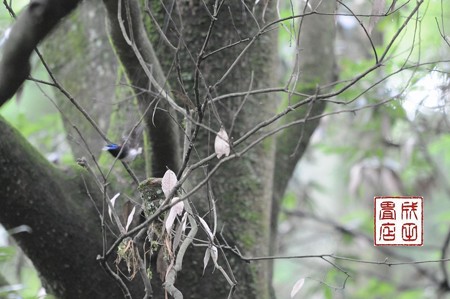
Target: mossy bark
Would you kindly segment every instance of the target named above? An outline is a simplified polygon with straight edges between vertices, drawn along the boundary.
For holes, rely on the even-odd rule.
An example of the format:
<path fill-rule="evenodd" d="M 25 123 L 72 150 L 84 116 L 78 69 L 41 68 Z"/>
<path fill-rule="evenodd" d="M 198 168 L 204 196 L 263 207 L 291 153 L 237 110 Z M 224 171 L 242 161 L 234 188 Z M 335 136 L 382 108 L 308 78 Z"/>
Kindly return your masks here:
<path fill-rule="evenodd" d="M 198 94 L 195 90 L 195 65 L 212 20 L 201 1 L 177 2 L 177 6 L 171 17 L 176 23 L 171 22 L 165 34 L 175 46 L 182 33 L 182 45 L 178 53 L 180 73 L 183 87 L 194 102 L 197 93 L 200 102 L 207 98 L 209 93 L 216 96 L 234 92 L 268 87 L 277 85 L 277 33 L 273 32 L 262 34 L 248 52 L 241 57 L 227 78 L 216 86 L 217 81 L 222 77 L 247 44 L 248 41 L 236 46 L 220 51 L 201 62 Z M 258 145 L 238 159 L 223 164 L 208 184 L 212 190 L 212 194 L 204 187 L 191 198 L 202 214 L 210 209 L 208 199 L 216 201 L 219 221 L 218 230 L 223 229 L 224 237 L 231 246 L 236 245 L 246 256 L 260 256 L 268 254 L 270 229 L 270 216 L 273 166 L 274 160 L 274 143 L 270 140 Z M 257 124 L 275 113 L 278 102 L 277 98 L 266 94 L 248 97 L 228 98 L 214 104 L 217 114 L 213 113 L 211 103 L 206 110 L 203 123 L 215 131 L 219 131 L 221 124 L 235 141 Z M 200 277 L 205 249 L 193 247 L 188 253 L 183 264 L 183 269 L 177 277 L 176 285 L 186 298 L 226 298 L 229 290 L 228 284 L 218 271 L 209 266 L 206 270 L 207 275 Z M 254 37 L 258 32 L 258 27 L 241 1 L 231 1 L 222 8 L 212 29 L 210 39 L 205 54 L 242 39 Z M 247 264 L 232 254 L 227 256 L 239 285 L 233 298 L 269 298 L 270 280 L 268 262 Z M 195 144 L 195 153 L 191 158 L 191 164 L 214 152 L 214 135 L 208 130 L 200 129 Z M 163 55 L 171 50 L 162 41 L 156 50 L 163 69 L 169 70 L 173 63 L 173 56 Z M 189 186 L 193 188 L 219 161 L 215 160 L 206 167 L 195 171 L 189 180 Z M 275 20 L 274 7 L 275 3 L 271 2 L 265 14 L 266 20 Z M 172 86 L 181 89 L 181 85 L 173 70 L 169 78 Z M 256 7 L 255 15 L 260 25 L 264 25 L 262 18 L 262 7 Z M 233 151 L 241 151 L 250 141 L 238 145 Z M 207 1 L 206 6 L 212 11 L 214 1 Z M 253 140 L 264 133 L 257 133 L 250 139 Z M 253 2 L 244 2 L 249 7 L 253 7 Z M 154 6 L 153 11 L 156 16 L 158 7 Z M 232 132 L 229 130 L 236 116 Z M 208 215 L 204 220 L 211 221 Z M 162 28 L 164 19 L 160 18 Z M 182 19 L 182 26 L 177 22 Z M 242 104 L 242 109 L 236 114 Z M 224 266 L 224 261 L 218 260 Z"/>
<path fill-rule="evenodd" d="M 327 93 L 328 89 L 320 87 L 336 81 L 336 58 L 334 53 L 335 27 L 335 21 L 333 15 L 310 15 L 302 19 L 299 43 L 298 73 L 299 77 L 295 90 L 301 93 L 311 95 Z M 272 233 L 271 242 L 273 246 L 271 250 L 272 255 L 276 250 L 276 240 L 278 217 L 281 201 L 288 183 L 298 162 L 305 152 L 312 135 L 319 124 L 321 119 L 307 120 L 323 113 L 327 102 L 317 100 L 305 105 L 286 115 L 281 122 L 285 124 L 306 118 L 305 122 L 282 131 L 277 137 L 276 144 L 277 149 L 276 154 L 272 214 Z M 323 1 L 315 0 L 308 3 L 314 8 L 319 4 L 318 11 L 330 14 L 335 13 L 336 1 Z M 292 96 L 289 100 L 285 99 L 281 108 L 285 109 L 289 106 L 301 102 L 304 98 L 297 96 Z"/>
<path fill-rule="evenodd" d="M 117 285 L 105 272 L 96 260 L 97 254 L 102 254 L 102 238 L 100 217 L 89 198 L 88 193 L 94 199 L 101 199 L 98 187 L 87 172 L 77 165 L 65 171 L 57 169 L 43 157 L 14 129 L 0 117 L 0 195 L 0 222 L 8 229 L 23 225 L 29 226 L 31 233 L 17 233 L 14 237 L 37 269 L 48 292 L 60 298 L 116 298 L 121 292 Z M 98 200 L 94 203 L 101 209 L 101 204 Z M 107 236 L 112 237 L 108 231 Z"/>

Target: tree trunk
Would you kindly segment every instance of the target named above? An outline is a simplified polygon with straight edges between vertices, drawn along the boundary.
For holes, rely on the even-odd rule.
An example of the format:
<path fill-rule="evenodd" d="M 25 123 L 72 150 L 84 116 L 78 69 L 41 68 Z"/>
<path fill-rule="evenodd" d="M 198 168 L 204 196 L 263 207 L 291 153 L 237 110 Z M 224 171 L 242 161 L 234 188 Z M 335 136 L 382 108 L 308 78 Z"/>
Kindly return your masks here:
<path fill-rule="evenodd" d="M 80 167 L 65 171 L 56 169 L 10 126 L 0 116 L 0 182 L 0 222 L 8 229 L 23 225 L 28 225 L 32 232 L 15 234 L 14 237 L 40 273 L 44 285 L 48 292 L 60 298 L 114 298 L 121 293 L 120 288 L 104 271 L 96 259 L 97 255 L 102 253 L 102 224 L 99 216 L 89 198 L 95 199 L 98 207 L 101 196 L 98 188 L 93 182 L 89 174 Z M 106 235 L 111 237 L 109 230 Z"/>
<path fill-rule="evenodd" d="M 277 85 L 277 35 L 275 31 L 263 33 L 245 54 L 239 57 L 248 42 L 222 50 L 202 61 L 200 68 L 199 92 L 195 92 L 194 60 L 199 56 L 245 38 L 253 39 L 259 32 L 254 19 L 244 5 L 251 8 L 254 3 L 250 1 L 246 2 L 233 1 L 226 3 L 227 7 L 223 7 L 212 27 L 210 40 L 202 53 L 205 35 L 211 23 L 211 19 L 200 1 L 194 6 L 189 2 L 180 2 L 179 11 L 183 24 L 182 38 L 189 51 L 184 48 L 179 54 L 180 67 L 185 89 L 194 103 L 197 95 L 200 101 L 229 93 L 263 88 Z M 223 236 L 231 246 L 237 246 L 245 256 L 265 256 L 269 251 L 270 214 L 274 160 L 274 144 L 272 139 L 268 139 L 240 157 L 224 164 L 207 184 L 213 190 L 210 194 L 205 186 L 192 199 L 201 210 L 200 215 L 212 208 L 207 199 L 216 201 L 219 220 L 218 231 L 223 230 Z M 267 94 L 222 99 L 208 106 L 204 117 L 205 123 L 216 132 L 223 126 L 232 140 L 236 141 L 256 125 L 274 114 L 278 103 L 277 97 Z M 205 249 L 201 247 L 193 249 L 178 279 L 182 292 L 189 298 L 210 298 L 212 294 L 220 298 L 226 298 L 229 288 L 218 270 L 211 275 L 212 267 L 208 267 L 199 285 L 199 277 L 192 274 L 192 269 L 200 268 Z M 261 262 L 248 264 L 229 254 L 228 258 L 237 280 L 238 286 L 234 298 L 269 298 L 269 262 Z M 200 158 L 212 154 L 215 135 L 208 131 L 200 129 L 195 148 Z M 194 186 L 203 179 L 214 167 L 219 160 L 215 159 L 204 169 L 198 169 L 191 178 L 189 186 Z M 249 139 L 232 149 L 233 152 L 240 152 L 252 141 L 261 136 L 263 132 L 258 132 Z M 265 14 L 265 20 L 275 20 L 274 4 L 271 0 Z M 265 25 L 262 19 L 262 6 L 257 6 L 254 16 L 261 27 Z M 236 64 L 227 77 L 220 81 L 235 60 Z M 211 226 L 213 217 L 210 215 L 205 218 Z M 195 155 L 192 163 L 197 162 Z M 225 267 L 223 259 L 220 264 Z"/>
<path fill-rule="evenodd" d="M 317 89 L 321 86 L 325 86 L 337 80 L 336 71 L 336 58 L 334 54 L 334 43 L 336 30 L 333 18 L 328 15 L 312 15 L 304 17 L 301 21 L 300 35 L 297 52 L 299 56 L 297 61 L 299 66 L 297 71 L 294 66 L 294 72 L 300 77 L 294 89 L 303 94 L 311 95 L 327 93 L 327 89 Z M 278 226 L 278 217 L 280 206 L 285 190 L 298 162 L 305 152 L 312 135 L 319 124 L 320 119 L 314 117 L 322 114 L 325 108 L 326 102 L 321 100 L 313 100 L 283 117 L 283 123 L 287 124 L 304 119 L 305 121 L 282 131 L 277 138 L 277 145 L 273 194 L 272 218 L 271 231 L 272 231 L 271 240 L 272 247 L 271 254 L 276 253 L 276 237 Z M 333 14 L 336 9 L 336 1 L 325 1 L 316 0 L 307 2 L 322 13 Z M 306 98 L 294 95 L 284 103 L 283 107 L 288 107 L 301 102 Z"/>
<path fill-rule="evenodd" d="M 207 183 L 188 199 L 210 227 L 214 227 L 212 201 L 218 216 L 216 242 L 236 248 L 245 256 L 267 256 L 274 244 L 275 226 L 271 218 L 276 219 L 279 199 L 295 164 L 285 158 L 293 149 L 292 136 L 300 136 L 298 128 L 289 130 L 277 140 L 279 153 L 275 161 L 275 139 L 267 138 L 255 145 L 250 145 L 268 132 L 263 122 L 276 114 L 279 95 L 270 93 L 246 94 L 247 91 L 278 86 L 277 23 L 268 23 L 276 19 L 275 2 L 260 3 L 253 9 L 254 1 L 209 2 L 177 1 L 171 15 L 165 15 L 172 2 L 168 1 L 165 7 L 153 2 L 151 7 L 170 41 L 177 47 L 176 52 L 163 40 L 151 22 L 146 23 L 150 38 L 145 35 L 137 0 L 122 0 L 122 23 L 118 16 L 118 1 L 104 0 L 112 44 L 138 100 L 140 112 L 144 115 L 152 149 L 146 148 L 153 158 L 153 176 L 161 177 L 167 167 L 177 172 L 184 165 L 189 167 L 214 153 L 214 138 L 222 126 L 233 143 L 231 154 L 236 156 L 216 169 L 220 159 L 214 158 L 193 171 L 183 188 L 187 193 L 213 173 Z M 123 294 L 117 283 L 102 270 L 96 258 L 114 240 L 108 226 L 103 226 L 100 218 L 105 217 L 104 196 L 89 173 L 76 169 L 65 172 L 54 168 L 4 122 L 0 120 L 0 195 L 0 221 L 8 228 L 25 224 L 33 229 L 32 235 L 22 234 L 15 236 L 42 276 L 49 292 L 61 298 L 118 298 Z M 222 274 L 210 264 L 203 275 L 203 258 L 206 246 L 190 246 L 184 259 L 182 272 L 178 273 L 175 285 L 186 298 L 226 298 L 231 290 L 235 290 L 233 298 L 271 298 L 271 262 L 246 263 L 228 248 L 219 252 L 219 263 L 237 283 L 237 289 L 232 288 Z M 302 30 L 309 32 L 300 44 L 304 51 L 312 47 L 324 55 L 321 59 L 324 69 L 317 74 L 319 83 L 331 74 L 333 32 L 310 22 L 306 17 Z M 172 88 L 184 94 L 176 100 L 181 107 L 192 105 L 183 97 L 189 97 L 196 107 L 190 115 L 194 120 L 190 159 L 183 164 L 180 159 L 180 139 L 187 122 L 176 122 L 179 116 L 188 113 L 176 109 L 169 99 Z M 84 98 L 101 97 L 103 88 L 92 78 L 110 58 L 105 55 L 92 70 L 82 71 L 69 79 L 75 81 L 68 89 Z M 293 161 L 297 162 L 318 122 L 312 122 L 302 130 L 303 140 Z M 308 68 L 319 69 L 317 60 L 310 62 L 306 54 L 300 68 L 313 77 L 303 77 L 304 83 L 316 80 L 315 73 Z M 131 295 L 141 299 L 145 288 L 138 276 L 131 282 L 127 282 Z M 51 52 L 55 63 L 69 57 L 80 59 L 80 64 L 89 63 L 80 56 L 71 55 L 69 49 L 64 48 L 64 53 Z M 152 280 L 154 298 L 163 298 L 165 291 L 160 280 Z M 94 155 L 98 153 L 100 144 L 90 132 L 88 144 L 94 144 Z M 319 114 L 323 109 L 323 103 L 313 103 L 312 114 Z M 290 113 L 292 120 L 304 117 L 306 110 Z M 110 109 L 99 109 L 96 118 L 104 118 Z M 110 104 L 115 94 L 108 90 L 104 94 Z M 91 40 L 82 39 L 81 47 L 92 47 Z M 98 81 L 112 80 L 111 74 L 107 74 Z M 56 71 L 58 77 L 64 76 L 64 67 Z M 200 233 L 195 242 L 208 239 Z M 115 65 L 108 65 L 108 72 L 115 72 Z M 235 92 L 243 92 L 238 96 L 222 96 Z M 88 126 L 83 126 L 82 131 L 94 131 Z M 90 107 L 89 101 L 82 101 L 82 106 Z M 151 270 L 155 277 L 158 271 L 154 266 Z M 158 85 L 165 88 L 166 95 L 160 91 Z M 259 124 L 262 128 L 249 134 Z M 113 261 L 108 260 L 108 265 L 114 269 Z M 317 26 L 319 32 L 307 30 Z M 123 38 L 124 31 L 132 41 Z M 150 41 L 159 46 L 154 50 Z M 314 34 L 323 37 L 312 40 Z M 82 151 L 75 150 L 76 155 L 82 155 Z M 89 28 L 89 17 L 84 24 Z M 95 108 L 88 114 L 95 115 Z M 272 207 L 273 197 L 277 203 Z"/>

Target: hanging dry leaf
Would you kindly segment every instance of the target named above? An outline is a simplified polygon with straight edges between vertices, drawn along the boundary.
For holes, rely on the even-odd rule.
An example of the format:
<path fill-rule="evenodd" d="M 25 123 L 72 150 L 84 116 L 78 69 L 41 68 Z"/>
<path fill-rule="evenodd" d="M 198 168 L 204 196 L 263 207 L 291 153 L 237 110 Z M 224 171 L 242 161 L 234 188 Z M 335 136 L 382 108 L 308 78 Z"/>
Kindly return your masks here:
<path fill-rule="evenodd" d="M 114 209 L 116 199 L 120 196 L 120 193 L 118 193 L 110 200 L 111 203 L 111 205 Z M 111 220 L 112 221 L 113 221 L 112 216 L 112 210 L 110 206 L 108 204 L 108 213 Z"/>
<path fill-rule="evenodd" d="M 203 275 L 204 275 L 205 270 L 209 262 L 210 257 L 212 257 L 214 264 L 214 269 L 217 264 L 218 256 L 218 252 L 217 247 L 213 246 L 209 246 L 206 250 L 203 262 L 204 262 Z"/>
<path fill-rule="evenodd" d="M 217 265 L 218 255 L 218 250 L 216 246 L 211 246 L 210 251 L 212 252 L 210 253 L 215 265 Z"/>
<path fill-rule="evenodd" d="M 208 264 L 210 256 L 210 251 L 208 247 L 205 252 L 205 255 L 203 261 L 204 262 L 203 275 L 204 275 L 205 270 Z"/>
<path fill-rule="evenodd" d="M 185 232 L 187 225 L 187 218 L 188 214 L 186 213 L 184 213 L 184 214 L 181 221 L 182 225 L 182 231 Z"/>
<path fill-rule="evenodd" d="M 176 251 L 181 240 L 183 230 L 182 229 L 182 225 L 179 225 L 176 230 L 175 233 L 172 244 L 172 251 Z"/>
<path fill-rule="evenodd" d="M 292 299 L 295 295 L 296 295 L 303 286 L 305 281 L 305 280 L 306 279 L 302 278 L 300 279 L 295 283 L 293 287 L 290 295 Z"/>
<path fill-rule="evenodd" d="M 128 229 L 133 219 L 135 213 L 136 207 L 133 207 L 132 211 L 131 212 L 128 217 L 125 229 L 126 232 L 128 232 Z"/>
<path fill-rule="evenodd" d="M 178 182 L 177 179 L 176 174 L 170 169 L 166 171 L 162 179 L 161 186 L 162 184 L 162 189 L 164 193 L 165 197 L 169 197 L 168 196 L 177 183 Z"/>
<path fill-rule="evenodd" d="M 212 241 L 214 237 L 214 236 L 211 231 L 208 225 L 205 220 L 198 216 L 199 219 L 201 224 L 209 236 Z"/>
<path fill-rule="evenodd" d="M 172 227 L 175 219 L 177 215 L 181 216 L 183 212 L 184 208 L 184 204 L 182 200 L 181 202 L 179 202 L 173 206 L 172 206 L 170 210 L 166 221 L 165 226 L 167 233 L 170 233 Z M 177 200 L 179 200 L 179 197 L 174 197 L 171 202 L 175 202 Z"/>
<path fill-rule="evenodd" d="M 228 156 L 230 153 L 230 148 L 228 135 L 223 127 L 219 130 L 219 131 L 215 139 L 215 144 L 214 144 L 216 156 L 220 159 L 223 155 Z"/>

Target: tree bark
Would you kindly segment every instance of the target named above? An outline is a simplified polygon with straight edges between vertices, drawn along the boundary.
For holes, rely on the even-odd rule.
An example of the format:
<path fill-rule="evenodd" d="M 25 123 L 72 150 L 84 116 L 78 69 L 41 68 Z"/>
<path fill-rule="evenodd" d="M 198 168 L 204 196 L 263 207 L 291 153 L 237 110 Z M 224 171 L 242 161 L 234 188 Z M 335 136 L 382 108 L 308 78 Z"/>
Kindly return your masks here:
<path fill-rule="evenodd" d="M 97 199 L 96 205 L 101 197 L 98 186 L 94 184 L 90 175 L 79 167 L 65 171 L 57 169 L 36 151 L 16 130 L 11 127 L 0 117 L 0 206 L 0 222 L 8 229 L 23 225 L 30 226 L 31 233 L 21 233 L 14 236 L 23 250 L 32 261 L 39 273 L 47 292 L 61 298 L 116 298 L 121 291 L 114 280 L 110 278 L 100 266 L 95 256 L 102 253 L 102 226 L 99 215 L 89 198 Z M 106 234 L 111 238 L 111 232 Z"/>
<path fill-rule="evenodd" d="M 104 0 L 107 13 L 108 29 L 117 54 L 122 63 L 137 97 L 140 109 L 144 117 L 149 132 L 150 142 L 152 146 L 152 166 L 153 170 L 152 177 L 162 177 L 168 168 L 174 171 L 178 170 L 180 157 L 179 132 L 176 115 L 170 105 L 158 95 L 160 91 L 152 87 L 149 76 L 154 76 L 158 84 L 162 87 L 166 87 L 167 83 L 152 46 L 145 31 L 138 1 L 134 0 L 123 1 L 121 16 L 123 21 L 118 19 L 118 1 Z M 148 69 L 149 73 L 145 73 L 144 68 Z M 130 40 L 126 41 L 125 33 Z M 137 57 L 137 51 L 142 58 Z M 132 44 L 136 45 L 134 50 Z M 121 21 L 124 29 L 121 28 Z"/>
<path fill-rule="evenodd" d="M 329 88 L 320 87 L 336 80 L 336 58 L 334 52 L 334 43 L 336 31 L 334 17 L 330 15 L 312 15 L 304 17 L 301 21 L 300 35 L 298 53 L 298 59 L 299 67 L 298 71 L 299 79 L 295 88 L 298 92 L 314 96 L 315 94 L 326 93 Z M 295 110 L 286 115 L 282 121 L 284 125 L 297 120 L 305 119 L 305 122 L 282 131 L 277 137 L 274 182 L 272 207 L 271 240 L 271 254 L 276 253 L 276 238 L 278 227 L 278 216 L 282 199 L 289 181 L 292 176 L 296 166 L 306 150 L 312 135 L 319 124 L 319 119 L 311 120 L 307 119 L 322 114 L 325 108 L 326 101 L 314 100 L 310 103 Z M 308 2 L 313 8 L 323 13 L 333 14 L 336 9 L 336 1 L 326 1 L 314 0 Z M 282 108 L 301 102 L 305 98 L 295 95 L 283 104 Z"/>
<path fill-rule="evenodd" d="M 275 86 L 277 82 L 277 36 L 275 32 L 267 32 L 259 36 L 251 47 L 242 57 L 238 58 L 249 41 L 225 49 L 203 60 L 201 56 L 234 42 L 257 36 L 258 28 L 251 14 L 244 5 L 251 9 L 254 3 L 250 1 L 231 1 L 222 7 L 217 17 L 217 21 L 213 22 L 202 3 L 179 2 L 171 19 L 181 19 L 183 27 L 178 27 L 184 45 L 179 52 L 180 71 L 186 91 L 193 102 L 202 102 L 208 98 L 233 92 Z M 192 199 L 202 214 L 211 208 L 209 200 L 216 201 L 218 216 L 218 231 L 223 230 L 223 236 L 231 246 L 237 246 L 245 256 L 260 256 L 268 254 L 269 242 L 270 204 L 271 200 L 274 150 L 273 140 L 268 139 L 237 159 L 224 163 L 208 183 L 211 193 L 204 187 Z M 204 118 L 205 124 L 217 132 L 222 124 L 232 140 L 237 140 L 256 125 L 275 113 L 278 102 L 272 95 L 264 94 L 229 98 L 214 103 L 208 103 Z M 219 271 L 212 272 L 212 267 L 208 267 L 200 283 L 197 276 L 192 273 L 192 269 L 200 269 L 205 248 L 192 248 L 177 282 L 186 298 L 207 298 L 214 294 L 220 298 L 226 298 L 229 287 Z M 233 298 L 268 298 L 270 282 L 268 275 L 269 262 L 263 262 L 248 264 L 231 255 L 227 255 L 238 284 L 237 290 Z M 195 144 L 196 156 L 191 157 L 193 163 L 213 152 L 213 142 L 215 135 L 205 129 L 200 129 Z M 213 169 L 217 162 L 216 158 L 204 169 L 198 169 L 191 177 L 189 185 L 194 186 L 199 182 Z M 269 1 L 265 16 L 266 20 L 275 20 L 274 1 Z M 250 142 L 261 136 L 264 132 L 257 132 L 251 139 L 233 148 L 234 152 L 242 151 Z M 262 19 L 262 6 L 257 6 L 254 15 L 261 28 L 265 25 Z M 196 83 L 195 70 L 198 56 L 201 60 L 198 82 Z M 201 52 L 209 28 L 212 28 L 210 38 L 203 53 Z M 229 70 L 235 60 L 236 64 L 227 77 L 221 80 L 222 76 Z M 162 58 L 162 65 L 168 67 L 170 58 Z M 214 1 L 208 1 L 207 5 L 211 12 Z M 212 217 L 208 215 L 205 219 L 212 226 Z M 174 34 L 169 27 L 168 34 L 175 40 Z M 221 265 L 226 266 L 222 259 Z"/>

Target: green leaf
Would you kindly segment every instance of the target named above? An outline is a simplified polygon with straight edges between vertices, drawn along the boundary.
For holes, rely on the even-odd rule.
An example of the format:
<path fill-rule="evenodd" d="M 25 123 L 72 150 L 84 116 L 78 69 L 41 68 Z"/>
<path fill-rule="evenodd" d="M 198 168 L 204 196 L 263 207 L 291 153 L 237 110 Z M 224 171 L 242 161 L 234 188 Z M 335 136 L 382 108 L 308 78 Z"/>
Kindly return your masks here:
<path fill-rule="evenodd" d="M 332 294 L 332 290 L 328 287 L 324 287 L 323 290 L 324 298 L 327 299 L 331 299 L 333 298 Z"/>
<path fill-rule="evenodd" d="M 282 201 L 282 203 L 283 207 L 289 210 L 294 209 L 297 205 L 297 199 L 296 195 L 292 192 L 287 192 Z"/>
<path fill-rule="evenodd" d="M 418 290 L 413 290 L 405 291 L 401 292 L 398 296 L 395 297 L 398 299 L 409 299 L 424 298 L 425 296 L 424 291 L 420 289 L 416 289 Z"/>
<path fill-rule="evenodd" d="M 10 260 L 16 254 L 16 250 L 14 247 L 10 246 L 6 246 L 4 247 L 0 247 L 0 262 L 4 262 Z"/>

